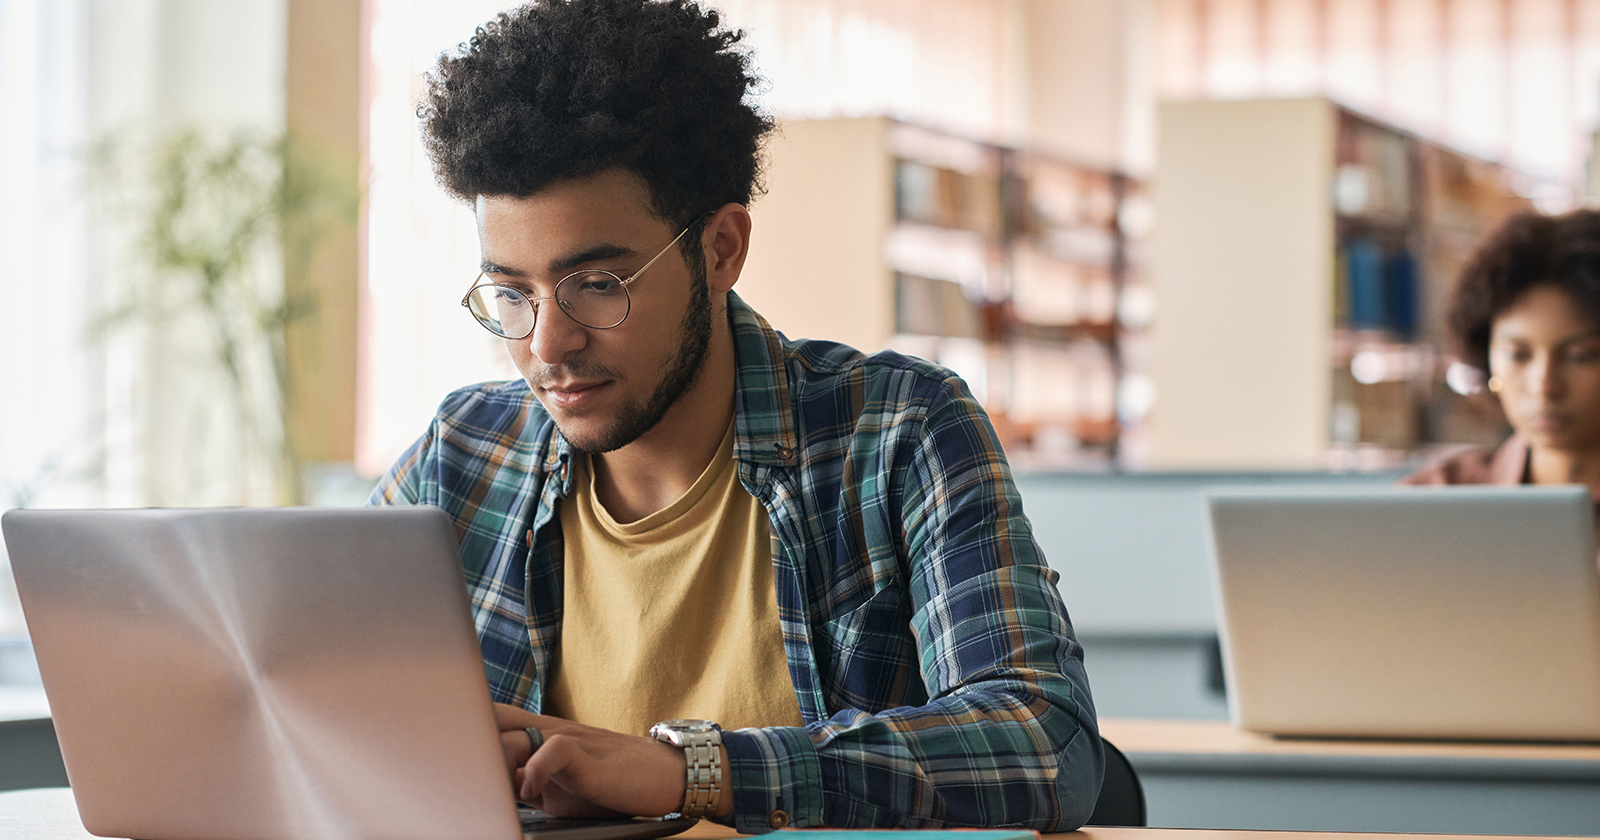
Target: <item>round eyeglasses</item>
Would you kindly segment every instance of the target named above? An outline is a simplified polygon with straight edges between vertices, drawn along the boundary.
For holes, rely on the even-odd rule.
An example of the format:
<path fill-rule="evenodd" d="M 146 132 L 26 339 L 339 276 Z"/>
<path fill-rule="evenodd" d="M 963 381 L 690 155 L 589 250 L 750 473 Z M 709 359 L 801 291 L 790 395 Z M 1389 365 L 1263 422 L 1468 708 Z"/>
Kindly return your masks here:
<path fill-rule="evenodd" d="M 565 315 L 582 326 L 595 329 L 610 329 L 620 325 L 632 310 L 628 287 L 673 247 L 694 225 L 682 231 L 643 266 L 626 279 L 610 271 L 593 269 L 574 272 L 558 282 L 551 297 L 532 297 L 516 287 L 494 283 L 483 283 L 488 273 L 480 274 L 461 301 L 477 321 L 494 335 L 511 340 L 521 340 L 534 333 L 539 301 L 553 300 Z"/>

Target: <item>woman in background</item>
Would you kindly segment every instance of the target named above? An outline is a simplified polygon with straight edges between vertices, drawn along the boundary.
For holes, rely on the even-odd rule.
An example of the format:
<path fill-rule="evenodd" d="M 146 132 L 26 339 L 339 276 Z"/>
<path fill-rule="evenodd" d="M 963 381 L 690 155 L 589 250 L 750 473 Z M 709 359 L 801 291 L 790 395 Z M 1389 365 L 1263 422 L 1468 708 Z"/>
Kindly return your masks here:
<path fill-rule="evenodd" d="M 1471 450 L 1450 455 L 1403 480 L 1411 484 L 1586 484 L 1597 501 L 1596 522 L 1600 530 L 1600 212 L 1584 210 L 1558 216 L 1523 214 L 1510 218 L 1480 249 L 1463 272 L 1450 307 L 1449 324 L 1465 361 L 1487 373 L 1487 388 L 1496 395 L 1514 432 L 1498 449 Z"/>

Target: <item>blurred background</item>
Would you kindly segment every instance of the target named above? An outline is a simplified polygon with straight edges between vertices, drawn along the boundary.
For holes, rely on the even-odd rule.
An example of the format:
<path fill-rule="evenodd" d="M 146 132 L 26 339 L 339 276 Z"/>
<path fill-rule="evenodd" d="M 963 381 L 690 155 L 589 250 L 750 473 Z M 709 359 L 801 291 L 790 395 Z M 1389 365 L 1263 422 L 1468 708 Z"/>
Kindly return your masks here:
<path fill-rule="evenodd" d="M 1506 430 L 1473 370 L 1453 362 L 1442 328 L 1442 302 L 1472 245 L 1510 211 L 1577 208 L 1595 195 L 1590 164 L 1600 112 L 1600 0 L 731 0 L 710 3 L 741 29 L 765 82 L 756 99 L 782 122 L 741 293 L 784 332 L 933 357 L 964 375 L 991 412 L 1090 655 L 1098 699 L 1109 713 L 1213 717 L 1225 714 L 1196 488 L 1239 481 L 1385 482 L 1442 446 L 1496 442 Z M 455 306 L 478 262 L 472 215 L 437 189 L 417 135 L 415 108 L 429 67 L 508 3 L 473 0 L 0 0 L 0 507 L 357 504 L 455 386 L 516 375 L 496 342 Z M 16 595 L 0 564 L 0 684 L 37 684 Z"/>

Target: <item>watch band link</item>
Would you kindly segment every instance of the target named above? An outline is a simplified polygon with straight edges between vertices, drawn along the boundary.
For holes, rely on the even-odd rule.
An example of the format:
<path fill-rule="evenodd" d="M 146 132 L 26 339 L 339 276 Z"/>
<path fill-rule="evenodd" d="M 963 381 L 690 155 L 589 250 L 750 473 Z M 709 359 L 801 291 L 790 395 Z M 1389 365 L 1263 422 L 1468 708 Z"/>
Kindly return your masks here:
<path fill-rule="evenodd" d="M 707 732 L 690 734 L 685 737 L 683 746 L 686 763 L 686 786 L 682 813 L 684 817 L 699 819 L 713 813 L 718 805 L 722 772 L 720 750 L 721 740 L 719 731 L 713 729 Z"/>

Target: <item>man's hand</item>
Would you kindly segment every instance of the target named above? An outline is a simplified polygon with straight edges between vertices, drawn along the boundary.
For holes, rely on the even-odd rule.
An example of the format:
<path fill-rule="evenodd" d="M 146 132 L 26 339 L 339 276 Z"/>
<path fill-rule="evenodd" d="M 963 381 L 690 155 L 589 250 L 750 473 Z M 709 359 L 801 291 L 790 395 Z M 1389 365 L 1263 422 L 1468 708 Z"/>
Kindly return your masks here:
<path fill-rule="evenodd" d="M 535 715 L 507 704 L 494 705 L 508 768 L 518 800 L 558 817 L 598 817 L 619 815 L 660 816 L 680 810 L 683 803 L 686 780 L 686 761 L 681 749 L 645 736 L 626 735 L 549 716 Z M 725 815 L 731 808 L 731 795 L 726 771 L 716 816 Z M 544 735 L 544 744 L 534 753 L 524 728 L 535 727 Z"/>

